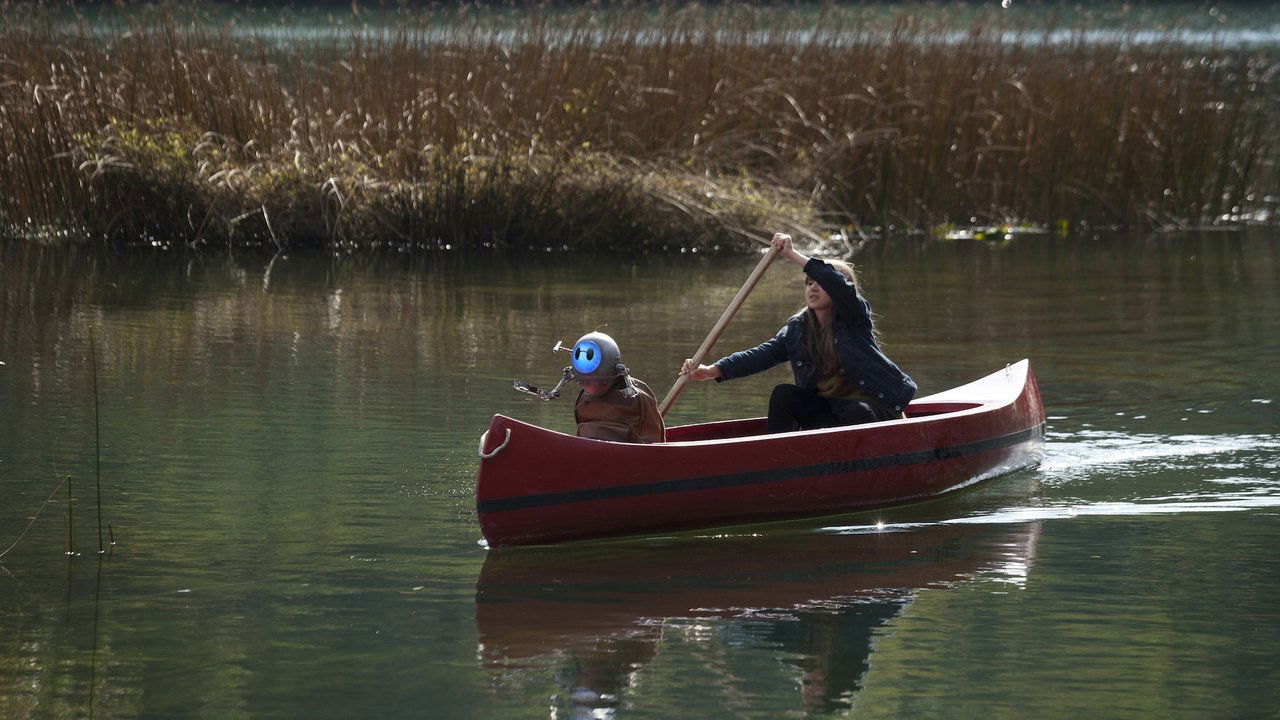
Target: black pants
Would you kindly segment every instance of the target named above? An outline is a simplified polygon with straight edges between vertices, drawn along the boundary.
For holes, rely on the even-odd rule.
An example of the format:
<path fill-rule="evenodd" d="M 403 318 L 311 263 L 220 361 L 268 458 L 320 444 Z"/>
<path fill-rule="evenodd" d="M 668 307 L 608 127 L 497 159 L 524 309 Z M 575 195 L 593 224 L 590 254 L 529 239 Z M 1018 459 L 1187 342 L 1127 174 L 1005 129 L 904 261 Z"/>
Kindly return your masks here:
<path fill-rule="evenodd" d="M 773 433 L 851 425 L 893 419 L 894 415 L 886 410 L 862 401 L 826 398 L 792 384 L 780 384 L 775 387 L 771 395 L 766 423 L 766 432 Z"/>

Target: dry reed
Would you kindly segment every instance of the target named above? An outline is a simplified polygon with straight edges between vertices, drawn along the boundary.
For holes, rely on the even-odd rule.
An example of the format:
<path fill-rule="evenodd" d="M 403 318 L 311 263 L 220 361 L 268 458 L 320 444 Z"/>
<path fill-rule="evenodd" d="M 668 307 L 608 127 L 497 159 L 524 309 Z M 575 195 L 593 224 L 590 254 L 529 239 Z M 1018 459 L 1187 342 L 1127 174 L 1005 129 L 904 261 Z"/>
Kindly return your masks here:
<path fill-rule="evenodd" d="M 1191 48 L 1179 42 L 1096 42 L 1082 25 L 1071 26 L 1066 39 L 1008 39 L 1024 29 L 982 12 L 962 31 L 904 10 L 879 22 L 831 9 L 809 27 L 789 26 L 748 7 L 693 11 L 528 11 L 516 23 L 466 10 L 363 25 L 347 22 L 283 43 L 269 28 L 245 31 L 170 7 L 71 23 L 27 6 L 5 6 L 0 20 L 0 212 L 10 223 L 50 225 L 125 240 L 344 246 L 382 243 L 627 250 L 730 244 L 783 227 L 817 237 L 837 228 L 920 228 L 945 222 L 1004 221 L 1119 223 L 1205 222 L 1246 210 L 1277 189 L 1278 62 L 1266 53 Z"/>

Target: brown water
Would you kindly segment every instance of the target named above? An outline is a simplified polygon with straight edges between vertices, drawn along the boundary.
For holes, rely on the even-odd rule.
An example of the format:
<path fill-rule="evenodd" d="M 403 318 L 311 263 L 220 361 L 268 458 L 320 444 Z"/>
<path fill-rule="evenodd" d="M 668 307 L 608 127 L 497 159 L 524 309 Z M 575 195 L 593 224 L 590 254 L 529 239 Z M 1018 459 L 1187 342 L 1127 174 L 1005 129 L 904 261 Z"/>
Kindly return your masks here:
<path fill-rule="evenodd" d="M 572 427 L 569 401 L 543 403 L 511 391 L 513 377 L 549 385 L 564 363 L 548 349 L 607 322 L 635 373 L 662 394 L 755 263 L 754 257 L 576 258 L 553 254 L 528 258 L 388 255 L 372 258 L 202 256 L 0 244 L 0 553 L 66 476 L 73 478 L 75 556 L 66 557 L 66 485 L 0 563 L 0 717 L 459 717 L 777 718 L 855 713 L 866 717 L 1248 717 L 1280 714 L 1275 668 L 1280 665 L 1280 521 L 1280 234 L 1253 231 L 1142 238 L 1019 238 L 1002 247 L 973 242 L 876 244 L 857 258 L 888 352 L 931 393 L 1028 356 L 1051 416 L 1045 465 L 949 499 L 891 513 L 574 547 L 491 553 L 480 546 L 473 499 L 476 442 L 494 411 L 564 430 Z M 798 270 L 773 267 L 719 344 L 725 352 L 767 338 L 801 302 Z M 687 389 L 669 418 L 674 423 L 759 414 L 781 368 L 759 378 Z M 93 331 L 101 412 L 102 517 L 118 544 L 100 562 L 94 487 L 94 399 L 88 349 Z"/>

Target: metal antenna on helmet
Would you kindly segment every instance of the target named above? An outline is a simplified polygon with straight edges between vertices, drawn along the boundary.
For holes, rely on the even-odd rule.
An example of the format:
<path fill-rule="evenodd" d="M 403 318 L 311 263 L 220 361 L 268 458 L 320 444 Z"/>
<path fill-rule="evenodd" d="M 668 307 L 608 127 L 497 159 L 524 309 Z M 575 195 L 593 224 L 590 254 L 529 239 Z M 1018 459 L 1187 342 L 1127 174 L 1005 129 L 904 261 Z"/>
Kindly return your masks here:
<path fill-rule="evenodd" d="M 550 390 L 545 390 L 525 381 L 517 380 L 513 381 L 513 389 L 535 396 L 542 400 L 549 401 L 558 397 L 562 389 L 572 378 L 572 367 L 565 367 L 558 383 Z M 566 348 L 561 341 L 557 341 L 551 352 L 572 352 L 572 348 Z"/>
<path fill-rule="evenodd" d="M 589 336 L 585 336 L 571 348 L 565 346 L 560 340 L 552 347 L 552 352 L 568 352 L 575 357 L 571 367 L 564 368 L 561 378 L 552 390 L 544 390 L 530 383 L 518 380 L 513 381 L 513 388 L 518 391 L 533 395 L 543 400 L 549 400 L 557 398 L 564 385 L 575 377 L 575 367 L 579 373 L 586 373 L 586 377 L 592 377 L 603 360 L 604 350 L 609 349 L 615 359 L 621 359 L 615 342 L 599 330 L 609 325 L 605 323 L 597 326 L 593 333 L 600 333 L 602 342 L 607 341 L 606 348 L 601 348 L 593 341 L 585 342 L 585 356 L 589 367 L 579 367 L 579 358 L 576 354 Z M 634 398 L 639 392 L 632 380 L 628 369 L 622 362 L 616 362 L 613 366 L 615 378 L 621 378 L 623 384 L 622 393 L 625 398 Z"/>

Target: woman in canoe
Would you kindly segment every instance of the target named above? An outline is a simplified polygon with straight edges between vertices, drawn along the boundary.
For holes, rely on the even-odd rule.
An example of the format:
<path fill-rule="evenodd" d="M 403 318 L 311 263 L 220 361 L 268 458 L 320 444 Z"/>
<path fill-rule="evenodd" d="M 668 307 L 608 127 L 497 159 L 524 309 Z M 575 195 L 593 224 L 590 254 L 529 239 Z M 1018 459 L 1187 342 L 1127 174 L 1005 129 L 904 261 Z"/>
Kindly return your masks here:
<path fill-rule="evenodd" d="M 859 292 L 854 268 L 843 262 L 810 258 L 796 251 L 788 234 L 774 234 L 771 243 L 783 257 L 801 267 L 805 275 L 805 308 L 791 317 L 785 326 L 772 338 L 755 347 L 731 354 L 712 365 L 697 365 L 687 358 L 680 371 L 694 380 L 731 380 L 760 372 L 790 360 L 796 383 L 776 385 L 771 395 L 765 431 L 773 433 L 847 425 L 900 418 L 917 389 L 914 381 L 885 356 L 877 344 L 869 304 Z"/>

